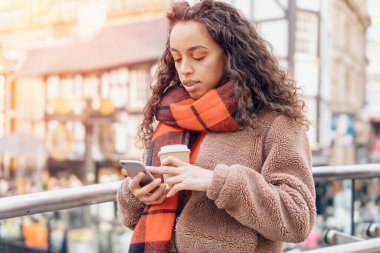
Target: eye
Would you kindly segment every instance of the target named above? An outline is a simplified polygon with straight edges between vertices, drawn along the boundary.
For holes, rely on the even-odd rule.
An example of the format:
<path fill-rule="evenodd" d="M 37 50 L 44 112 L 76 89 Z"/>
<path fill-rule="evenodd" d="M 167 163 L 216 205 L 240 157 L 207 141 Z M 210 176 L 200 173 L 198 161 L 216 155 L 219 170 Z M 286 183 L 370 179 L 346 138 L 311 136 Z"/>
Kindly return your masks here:
<path fill-rule="evenodd" d="M 197 57 L 199 58 L 194 57 L 192 58 L 196 61 L 201 61 L 206 57 Z"/>

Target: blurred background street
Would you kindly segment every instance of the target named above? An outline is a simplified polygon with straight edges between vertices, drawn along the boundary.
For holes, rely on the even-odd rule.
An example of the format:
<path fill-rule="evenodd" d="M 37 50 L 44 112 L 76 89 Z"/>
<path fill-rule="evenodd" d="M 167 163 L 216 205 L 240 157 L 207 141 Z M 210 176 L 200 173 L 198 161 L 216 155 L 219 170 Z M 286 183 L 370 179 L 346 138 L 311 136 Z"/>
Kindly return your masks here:
<path fill-rule="evenodd" d="M 142 110 L 149 96 L 157 61 L 163 51 L 167 34 L 165 15 L 173 0 L 1 0 L 0 5 L 0 197 L 100 183 L 114 182 L 123 178 L 118 163 L 119 159 L 140 159 L 143 151 L 137 142 L 137 128 L 142 119 Z M 270 42 L 276 55 L 283 66 L 303 90 L 302 97 L 307 106 L 307 115 L 312 124 L 309 131 L 314 166 L 380 163 L 380 1 L 372 0 L 225 0 L 235 6 L 254 23 L 264 38 Z M 37 248 L 44 252 L 127 252 L 131 232 L 117 222 L 115 204 L 111 202 L 102 204 L 0 221 L 0 248 L 16 249 Z M 355 196 L 355 223 L 380 222 L 380 182 L 377 177 L 364 180 L 356 180 L 353 186 L 350 180 L 335 180 L 317 184 L 318 221 L 310 237 L 302 244 L 288 244 L 285 249 L 290 252 L 323 247 L 322 232 L 324 228 L 334 228 L 347 233 L 350 229 L 350 195 L 352 186 Z M 42 234 L 41 238 L 36 238 L 36 233 Z"/>

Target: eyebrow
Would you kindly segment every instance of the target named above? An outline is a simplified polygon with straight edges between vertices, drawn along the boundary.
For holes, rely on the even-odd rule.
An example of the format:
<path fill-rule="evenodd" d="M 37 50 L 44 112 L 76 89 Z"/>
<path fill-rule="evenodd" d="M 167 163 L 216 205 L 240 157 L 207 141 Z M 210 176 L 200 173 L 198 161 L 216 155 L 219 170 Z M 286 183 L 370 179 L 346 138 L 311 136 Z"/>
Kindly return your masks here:
<path fill-rule="evenodd" d="M 199 45 L 191 47 L 186 51 L 190 52 L 193 51 L 197 49 L 207 49 L 209 48 Z M 171 51 L 180 52 L 176 49 L 171 47 L 170 50 Z"/>

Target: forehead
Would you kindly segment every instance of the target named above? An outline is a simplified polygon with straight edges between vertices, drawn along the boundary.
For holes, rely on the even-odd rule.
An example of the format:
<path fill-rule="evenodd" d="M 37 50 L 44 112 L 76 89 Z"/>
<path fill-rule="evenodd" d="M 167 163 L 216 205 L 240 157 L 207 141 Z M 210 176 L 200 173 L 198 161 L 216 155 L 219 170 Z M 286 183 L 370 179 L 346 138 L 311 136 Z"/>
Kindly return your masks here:
<path fill-rule="evenodd" d="M 170 47 L 178 49 L 182 49 L 194 46 L 199 44 L 211 47 L 216 45 L 216 42 L 212 39 L 204 25 L 200 23 L 192 21 L 185 22 L 179 22 L 174 26 L 170 35 Z"/>

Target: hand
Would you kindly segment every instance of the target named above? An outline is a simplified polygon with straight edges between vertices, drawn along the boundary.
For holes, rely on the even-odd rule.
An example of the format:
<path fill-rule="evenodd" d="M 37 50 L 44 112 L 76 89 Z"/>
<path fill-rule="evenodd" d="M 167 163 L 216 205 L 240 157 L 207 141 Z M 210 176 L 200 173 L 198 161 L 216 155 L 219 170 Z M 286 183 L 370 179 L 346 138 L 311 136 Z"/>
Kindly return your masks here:
<path fill-rule="evenodd" d="M 144 178 L 145 174 L 141 172 L 129 180 L 128 188 L 135 197 L 147 205 L 159 204 L 163 202 L 165 199 L 165 184 L 161 184 L 161 180 L 160 178 L 156 178 L 155 180 L 148 184 L 142 187 L 140 185 L 141 180 Z"/>
<path fill-rule="evenodd" d="M 170 175 L 166 182 L 169 185 L 170 189 L 166 196 L 167 198 L 173 196 L 179 191 L 183 190 L 206 191 L 212 180 L 213 171 L 207 170 L 202 168 L 182 161 L 174 157 L 169 157 L 162 161 L 162 167 L 147 167 L 150 172 L 155 173 L 161 174 L 165 174 Z"/>

